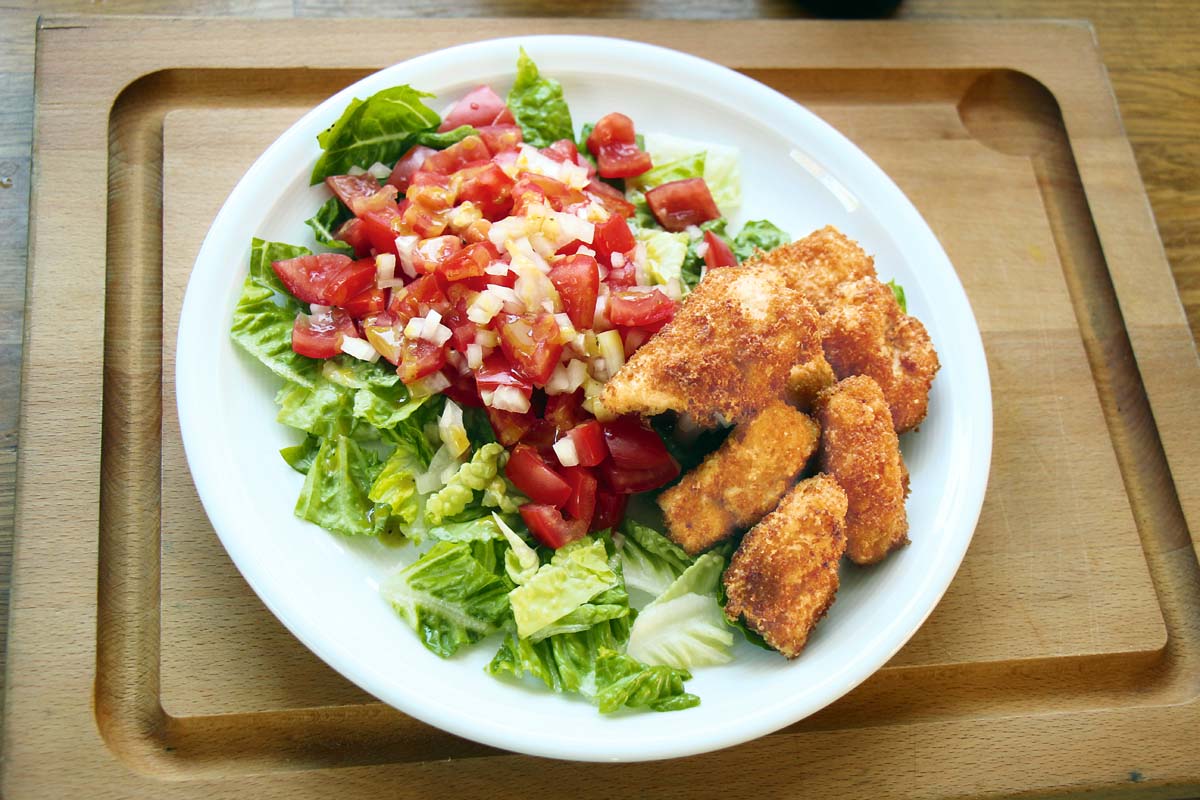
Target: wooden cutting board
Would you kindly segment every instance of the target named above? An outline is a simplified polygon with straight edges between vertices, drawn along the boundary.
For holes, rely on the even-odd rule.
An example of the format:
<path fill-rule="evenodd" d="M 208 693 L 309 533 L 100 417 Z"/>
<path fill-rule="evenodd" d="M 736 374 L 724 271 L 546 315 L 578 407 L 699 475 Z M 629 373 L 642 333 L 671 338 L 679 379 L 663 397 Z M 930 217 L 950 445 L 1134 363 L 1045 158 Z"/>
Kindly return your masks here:
<path fill-rule="evenodd" d="M 546 21 L 215 21 L 112 19 L 47 21 L 40 34 L 30 283 L 3 779 L 5 796 L 283 797 L 562 794 L 580 795 L 919 797 L 1138 790 L 1184 795 L 1200 783 L 1194 735 L 1200 731 L 1200 457 L 1190 443 L 1200 368 L 1094 42 L 1087 28 L 1070 24 Z M 693 52 L 741 70 L 805 104 L 855 141 L 894 178 L 932 225 L 963 280 L 984 336 L 994 396 L 995 444 L 988 497 L 967 559 L 936 612 L 891 663 L 844 699 L 785 731 L 715 754 L 654 765 L 576 765 L 508 754 L 450 736 L 378 703 L 328 668 L 286 632 L 239 577 L 206 520 L 183 460 L 172 382 L 176 325 L 190 268 L 207 227 L 234 183 L 263 149 L 306 109 L 369 71 L 431 49 L 497 35 L 552 32 L 620 35 Z M 362 48 L 363 30 L 389 47 Z"/>

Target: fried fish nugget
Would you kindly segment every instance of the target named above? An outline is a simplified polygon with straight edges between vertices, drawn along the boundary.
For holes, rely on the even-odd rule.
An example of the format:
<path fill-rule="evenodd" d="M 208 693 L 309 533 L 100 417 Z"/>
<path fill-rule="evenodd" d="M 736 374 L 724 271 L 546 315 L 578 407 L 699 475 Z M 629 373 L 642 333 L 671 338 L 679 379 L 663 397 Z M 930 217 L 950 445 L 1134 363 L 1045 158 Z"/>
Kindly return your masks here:
<path fill-rule="evenodd" d="M 819 439 L 819 428 L 813 420 L 780 401 L 775 401 L 749 420 L 737 426 L 723 444 L 677 484 L 661 494 L 658 501 L 664 513 L 669 537 L 690 554 L 698 554 L 740 530 L 750 527 L 775 506 L 804 468 L 816 449 Z"/>
<path fill-rule="evenodd" d="M 869 375 L 880 386 L 889 406 L 895 431 L 902 433 L 916 427 L 926 416 L 931 385 L 940 365 L 929 335 L 921 322 L 901 310 L 890 288 L 873 277 L 840 285 L 837 291 L 837 302 L 826 310 L 821 319 L 822 343 L 825 355 L 839 379 L 854 375 Z"/>
<path fill-rule="evenodd" d="M 789 374 L 787 384 L 787 399 L 797 408 L 805 412 L 809 411 L 819 392 L 835 383 L 837 379 L 831 366 L 822 354 L 818 354 L 813 359 L 793 367 Z"/>
<path fill-rule="evenodd" d="M 842 283 L 876 275 L 873 258 L 865 253 L 861 247 L 832 226 L 827 226 L 795 242 L 778 247 L 768 252 L 760 252 L 744 263 L 744 267 L 772 269 L 784 275 L 792 287 L 798 289 L 821 315 L 837 300 L 837 289 Z"/>
<path fill-rule="evenodd" d="M 845 528 L 848 556 L 857 564 L 877 563 L 893 550 L 907 543 L 908 526 L 905 503 L 908 492 L 908 478 L 889 410 L 880 387 L 869 376 L 853 376 L 819 394 L 814 410 L 822 430 L 820 460 L 822 470 L 834 477 L 845 491 L 848 501 Z"/>
<path fill-rule="evenodd" d="M 740 617 L 770 645 L 788 658 L 796 658 L 804 647 L 811 631 L 833 603 L 839 585 L 838 566 L 846 547 L 843 522 L 847 512 L 847 495 L 835 480 L 827 475 L 818 475 L 795 485 L 774 510 L 749 531 L 741 543 L 723 577 L 727 598 L 725 612 L 728 619 L 735 621 Z"/>
<path fill-rule="evenodd" d="M 689 415 L 701 426 L 712 426 L 719 417 L 731 422 L 742 421 L 784 393 L 789 370 L 793 365 L 813 358 L 820 350 L 817 312 L 779 273 L 724 267 L 710 271 L 680 307 L 674 319 L 637 351 L 605 386 L 601 400 L 611 413 L 654 415 L 670 410 Z"/>

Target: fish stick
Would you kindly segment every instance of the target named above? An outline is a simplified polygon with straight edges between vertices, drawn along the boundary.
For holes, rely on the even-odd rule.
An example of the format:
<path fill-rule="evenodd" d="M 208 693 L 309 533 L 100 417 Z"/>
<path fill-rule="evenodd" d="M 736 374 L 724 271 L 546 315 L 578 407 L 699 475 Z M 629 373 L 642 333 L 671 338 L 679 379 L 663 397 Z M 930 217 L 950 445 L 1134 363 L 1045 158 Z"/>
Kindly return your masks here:
<path fill-rule="evenodd" d="M 740 617 L 772 647 L 790 659 L 801 653 L 813 628 L 833 603 L 839 584 L 838 565 L 848 543 L 842 529 L 847 510 L 847 495 L 835 480 L 827 475 L 818 475 L 795 485 L 775 509 L 748 532 L 735 553 L 723 577 L 727 598 L 725 612 L 728 619 L 735 621 Z"/>
<path fill-rule="evenodd" d="M 865 253 L 861 247 L 832 226 L 826 226 L 801 239 L 766 252 L 761 251 L 744 263 L 742 267 L 770 269 L 784 275 L 790 286 L 800 291 L 821 315 L 838 300 L 837 288 L 845 282 L 876 276 L 873 258 Z"/>
<path fill-rule="evenodd" d="M 690 554 L 695 555 L 755 523 L 775 506 L 804 468 L 816 449 L 819 439 L 819 428 L 813 420 L 780 401 L 775 401 L 748 421 L 738 425 L 717 451 L 708 455 L 700 466 L 690 472 L 677 484 L 661 494 L 658 501 L 664 513 L 669 537 Z"/>
<path fill-rule="evenodd" d="M 808 412 L 820 391 L 836 383 L 837 379 L 831 366 L 822 353 L 804 363 L 794 366 L 789 373 L 787 384 L 787 400 L 801 411 Z"/>
<path fill-rule="evenodd" d="M 890 409 L 895 430 L 901 433 L 915 428 L 926 416 L 932 382 L 940 366 L 938 358 L 926 329 L 920 321 L 901 310 L 890 288 L 873 277 L 841 284 L 837 291 L 837 302 L 827 308 L 821 319 L 822 343 L 825 356 L 839 379 L 854 375 L 868 375 L 879 385 Z"/>
<path fill-rule="evenodd" d="M 814 410 L 822 430 L 820 456 L 821 469 L 834 477 L 844 490 L 848 501 L 845 528 L 848 556 L 857 564 L 877 563 L 893 550 L 907 543 L 908 525 L 905 506 L 909 479 L 887 404 L 880 388 L 869 376 L 853 376 L 819 394 Z"/>

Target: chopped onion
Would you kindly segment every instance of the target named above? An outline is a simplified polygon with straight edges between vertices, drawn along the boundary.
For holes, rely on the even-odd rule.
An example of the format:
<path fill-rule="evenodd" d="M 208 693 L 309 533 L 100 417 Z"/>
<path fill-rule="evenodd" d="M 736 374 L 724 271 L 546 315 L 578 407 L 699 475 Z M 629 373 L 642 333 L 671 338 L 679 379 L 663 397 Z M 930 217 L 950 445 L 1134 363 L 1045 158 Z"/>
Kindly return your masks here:
<path fill-rule="evenodd" d="M 378 180 L 381 181 L 386 181 L 390 176 L 392 172 L 392 169 L 380 162 L 374 162 L 366 171 Z"/>
<path fill-rule="evenodd" d="M 436 309 L 430 309 L 424 318 L 420 337 L 429 341 L 434 341 L 438 333 L 442 316 Z"/>
<path fill-rule="evenodd" d="M 380 358 L 380 353 L 367 341 L 360 338 L 348 336 L 344 336 L 340 348 L 343 352 L 348 354 L 355 358 L 374 363 Z"/>
<path fill-rule="evenodd" d="M 696 253 L 699 257 L 703 258 L 707 253 L 709 249 L 709 245 L 707 241 L 702 242 L 696 246 Z"/>
<path fill-rule="evenodd" d="M 454 456 L 458 457 L 468 449 L 469 442 L 463 421 L 462 409 L 452 400 L 447 399 L 442 413 L 438 421 L 438 430 L 440 439 L 451 451 Z"/>
<path fill-rule="evenodd" d="M 430 341 L 439 347 L 445 344 L 453 335 L 451 329 L 446 326 L 438 324 L 435 328 L 431 336 L 425 336 L 426 340 Z"/>
<path fill-rule="evenodd" d="M 368 171 L 357 165 L 353 165 L 348 169 L 346 174 L 353 176 L 359 176 L 364 174 Z"/>
<path fill-rule="evenodd" d="M 554 369 L 544 388 L 547 395 L 556 395 L 565 394 L 569 392 L 570 377 L 566 368 L 561 362 Z"/>
<path fill-rule="evenodd" d="M 449 469 L 457 470 L 459 459 L 450 446 L 443 444 L 435 453 L 427 470 L 414 478 L 417 491 L 422 494 L 428 494 L 441 488 L 446 482 L 443 476 Z"/>
<path fill-rule="evenodd" d="M 413 398 L 417 398 L 430 396 L 438 393 L 452 385 L 446 375 L 439 371 L 432 374 L 409 386 L 410 394 Z"/>
<path fill-rule="evenodd" d="M 605 363 L 606 370 L 610 377 L 616 374 L 625 362 L 624 346 L 618 331 L 612 330 L 598 334 L 597 339 L 600 351 Z"/>
<path fill-rule="evenodd" d="M 493 331 L 485 329 L 478 329 L 475 338 L 475 343 L 485 348 L 493 348 L 499 345 L 499 339 L 497 334 Z"/>
<path fill-rule="evenodd" d="M 483 349 L 481 345 L 476 343 L 467 344 L 466 353 L 467 366 L 472 369 L 479 369 L 483 363 Z"/>
<path fill-rule="evenodd" d="M 620 252 L 613 252 L 610 259 L 611 265 L 613 269 L 619 269 L 625 266 L 626 260 L 624 254 Z"/>
<path fill-rule="evenodd" d="M 419 317 L 415 317 L 409 320 L 404 330 L 404 334 L 407 339 L 417 339 L 422 338 L 424 327 L 424 319 Z"/>
<path fill-rule="evenodd" d="M 332 306 L 314 304 L 310 304 L 310 316 L 315 317 L 331 314 Z"/>
<path fill-rule="evenodd" d="M 601 293 L 597 297 L 596 305 L 594 315 L 594 321 L 593 328 L 599 330 L 611 327 L 607 317 L 608 294 Z"/>
<path fill-rule="evenodd" d="M 494 261 L 485 268 L 484 274 L 502 277 L 507 275 L 511 271 L 509 265 L 502 261 Z"/>
<path fill-rule="evenodd" d="M 556 456 L 563 467 L 571 467 L 578 466 L 579 462 L 578 454 L 573 440 L 568 437 L 565 437 L 554 443 L 553 448 Z"/>
<path fill-rule="evenodd" d="M 479 293 L 467 310 L 467 318 L 478 325 L 486 325 L 503 309 L 504 303 L 499 294 L 492 290 L 497 287 L 492 287 Z"/>
<path fill-rule="evenodd" d="M 684 231 L 690 239 L 695 240 L 703 238 L 703 231 L 698 225 L 689 225 L 685 227 Z"/>
<path fill-rule="evenodd" d="M 595 257 L 596 251 L 590 248 L 585 246 L 580 246 L 576 252 L 577 254 Z"/>
<path fill-rule="evenodd" d="M 415 279 L 417 276 L 413 255 L 416 247 L 419 241 L 419 237 L 415 235 L 396 236 L 395 243 L 399 256 L 401 269 L 409 278 Z"/>
<path fill-rule="evenodd" d="M 571 359 L 567 365 L 568 385 L 568 391 L 573 392 L 581 387 L 585 382 L 587 378 L 587 366 L 585 362 L 577 359 Z"/>
<path fill-rule="evenodd" d="M 574 340 L 576 335 L 576 331 L 568 315 L 560 312 L 555 314 L 555 320 L 560 329 L 560 341 L 564 345 Z"/>
<path fill-rule="evenodd" d="M 530 400 L 519 389 L 509 386 L 500 386 L 493 392 L 490 405 L 495 409 L 520 413 L 527 413 L 530 408 Z"/>
<path fill-rule="evenodd" d="M 395 277 L 396 256 L 389 253 L 384 253 L 376 256 L 375 260 L 376 266 L 376 288 L 383 289 L 399 287 L 404 285 L 404 281 Z"/>
<path fill-rule="evenodd" d="M 669 298 L 677 302 L 681 301 L 683 294 L 681 281 L 677 277 L 672 277 L 661 287 L 665 295 Z"/>

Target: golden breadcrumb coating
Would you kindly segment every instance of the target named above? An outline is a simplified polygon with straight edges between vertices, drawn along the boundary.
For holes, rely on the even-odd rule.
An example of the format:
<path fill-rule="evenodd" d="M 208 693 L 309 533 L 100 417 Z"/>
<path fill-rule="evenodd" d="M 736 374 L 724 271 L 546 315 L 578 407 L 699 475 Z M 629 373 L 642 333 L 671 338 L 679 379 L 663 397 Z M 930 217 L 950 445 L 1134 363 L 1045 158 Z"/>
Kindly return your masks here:
<path fill-rule="evenodd" d="M 711 270 L 680 307 L 674 319 L 640 348 L 606 385 L 600 399 L 611 413 L 654 415 L 670 410 L 688 414 L 701 426 L 712 426 L 720 417 L 732 423 L 745 419 L 784 393 L 788 372 L 794 364 L 811 359 L 820 349 L 817 313 L 779 272 L 723 268 Z"/>
<path fill-rule="evenodd" d="M 854 241 L 846 237 L 833 226 L 827 226 L 795 242 L 778 247 L 768 252 L 759 252 L 744 263 L 743 267 L 759 267 L 771 269 L 785 275 L 790 286 L 799 290 L 821 315 L 837 298 L 837 287 L 842 283 L 876 275 L 873 259 Z"/>
<path fill-rule="evenodd" d="M 728 619 L 735 621 L 740 617 L 771 646 L 789 658 L 796 658 L 804 647 L 811 631 L 833 603 L 839 585 L 838 566 L 846 546 L 843 523 L 847 510 L 847 495 L 835 480 L 827 475 L 819 475 L 799 483 L 786 495 L 777 508 L 749 531 L 741 543 L 723 577 L 727 598 L 725 612 Z"/>
<path fill-rule="evenodd" d="M 724 443 L 678 483 L 661 494 L 658 501 L 664 513 L 669 537 L 690 554 L 698 554 L 740 530 L 748 528 L 774 507 L 800 474 L 815 451 L 819 440 L 819 428 L 813 420 L 780 401 L 775 401 L 749 420 L 737 426 Z"/>
<path fill-rule="evenodd" d="M 881 388 L 889 406 L 895 430 L 902 433 L 916 427 L 926 416 L 931 385 L 940 365 L 928 333 L 922 323 L 901 310 L 890 288 L 873 277 L 840 285 L 837 292 L 837 302 L 827 309 L 821 320 L 822 342 L 825 355 L 839 379 L 854 375 L 869 375 Z"/>
<path fill-rule="evenodd" d="M 837 379 L 831 366 L 822 354 L 818 354 L 812 359 L 791 369 L 787 382 L 787 400 L 802 411 L 809 411 L 819 392 L 835 383 Z"/>
<path fill-rule="evenodd" d="M 848 556 L 857 564 L 877 563 L 890 552 L 908 542 L 905 500 L 908 493 L 908 478 L 889 410 L 880 387 L 869 376 L 853 376 L 818 395 L 814 410 L 822 429 L 820 460 L 822 470 L 833 476 L 845 491 L 849 503 L 845 523 Z"/>

